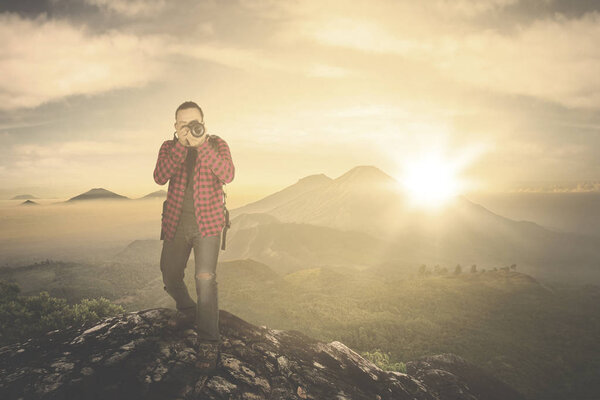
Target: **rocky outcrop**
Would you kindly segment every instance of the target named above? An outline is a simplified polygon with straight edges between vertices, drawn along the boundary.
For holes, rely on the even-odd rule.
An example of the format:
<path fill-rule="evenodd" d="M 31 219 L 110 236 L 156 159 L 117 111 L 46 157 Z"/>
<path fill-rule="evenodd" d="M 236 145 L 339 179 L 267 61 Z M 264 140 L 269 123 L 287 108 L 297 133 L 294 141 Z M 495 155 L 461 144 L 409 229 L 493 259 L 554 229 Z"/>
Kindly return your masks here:
<path fill-rule="evenodd" d="M 443 354 L 423 357 L 415 361 L 411 361 L 406 364 L 407 373 L 421 381 L 426 387 L 431 388 L 440 399 L 469 399 L 504 400 L 508 399 L 515 400 L 524 400 L 524 397 L 510 386 L 488 374 L 478 367 L 471 364 L 455 354 Z"/>
<path fill-rule="evenodd" d="M 489 388 L 499 392 L 492 398 L 482 385 L 497 381 L 475 369 L 458 357 L 451 355 L 408 363 L 412 374 L 384 371 L 338 341 L 323 343 L 294 330 L 285 331 L 255 326 L 225 311 L 220 311 L 221 349 L 216 371 L 206 376 L 194 366 L 198 358 L 196 351 L 197 337 L 193 330 L 175 330 L 167 326 L 167 320 L 175 313 L 172 309 L 156 308 L 118 315 L 94 324 L 49 332 L 43 337 L 0 348 L 0 399 L 278 399 L 419 399 L 520 399 L 511 388 L 501 383 Z"/>

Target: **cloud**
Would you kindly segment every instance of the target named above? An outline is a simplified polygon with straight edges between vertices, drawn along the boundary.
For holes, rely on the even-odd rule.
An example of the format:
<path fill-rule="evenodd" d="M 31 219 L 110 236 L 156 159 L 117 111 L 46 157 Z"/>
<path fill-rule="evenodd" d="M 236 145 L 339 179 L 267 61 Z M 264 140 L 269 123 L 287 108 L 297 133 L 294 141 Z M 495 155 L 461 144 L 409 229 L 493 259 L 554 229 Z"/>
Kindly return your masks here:
<path fill-rule="evenodd" d="M 447 1 L 406 3 L 398 2 L 382 2 L 371 8 L 365 3 L 359 1 L 347 8 L 339 8 L 337 2 L 323 2 L 323 10 L 304 4 L 302 10 L 288 8 L 290 21 L 286 29 L 275 36 L 279 44 L 296 45 L 307 41 L 324 46 L 355 50 L 367 56 L 374 54 L 399 56 L 393 62 L 402 65 L 409 61 L 434 68 L 449 80 L 501 94 L 531 96 L 570 107 L 600 108 L 600 51 L 600 12 L 590 12 L 578 18 L 568 18 L 560 14 L 524 23 L 500 32 L 473 17 L 510 5 L 515 2 L 498 0 L 479 2 L 464 1 L 452 2 Z M 371 71 L 375 76 L 379 68 L 375 65 Z"/>
<path fill-rule="evenodd" d="M 435 0 L 437 1 L 426 2 L 425 6 L 431 10 L 448 14 L 455 16 L 472 17 L 492 11 L 496 11 L 505 7 L 513 5 L 519 2 L 519 0 Z"/>
<path fill-rule="evenodd" d="M 115 132 L 120 141 L 74 140 L 60 142 L 37 144 L 21 144 L 7 145 L 2 149 L 0 160 L 0 168 L 3 172 L 0 183 L 6 186 L 21 185 L 38 182 L 54 183 L 58 182 L 82 185 L 84 177 L 86 182 L 93 180 L 107 184 L 114 184 L 118 182 L 125 182 L 135 174 L 140 182 L 146 180 L 149 186 L 152 182 L 151 173 L 158 150 L 157 143 L 147 139 L 149 133 L 145 130 L 138 131 L 125 131 Z M 115 165 L 119 173 L 115 174 L 113 169 Z"/>
<path fill-rule="evenodd" d="M 305 27 L 305 30 L 319 43 L 328 45 L 352 48 L 367 52 L 382 53 L 394 53 L 407 54 L 423 50 L 431 51 L 430 45 L 432 44 L 411 39 L 406 39 L 392 34 L 386 31 L 378 21 L 363 21 L 344 17 L 323 20 L 317 23 L 318 26 Z"/>
<path fill-rule="evenodd" d="M 29 158 L 62 157 L 76 157 L 99 156 L 122 154 L 142 153 L 147 149 L 142 150 L 139 146 L 133 146 L 129 143 L 103 142 L 79 140 L 81 141 L 75 141 L 49 144 L 45 145 L 30 144 L 18 145 L 14 147 L 13 154 L 18 157 Z"/>
<path fill-rule="evenodd" d="M 184 57 L 217 63 L 225 66 L 247 70 L 262 69 L 313 76 L 334 78 L 349 74 L 349 70 L 331 65 L 298 62 L 283 55 L 277 56 L 263 50 L 238 47 L 212 40 L 208 41 L 193 37 L 182 40 L 178 37 L 163 33 L 139 35 L 112 30 L 95 34 L 87 30 L 85 26 L 77 26 L 67 20 L 53 20 L 42 14 L 34 19 L 27 19 L 14 14 L 0 14 L 0 55 L 0 109 L 6 110 L 32 107 L 74 95 L 94 95 L 122 88 L 141 87 L 153 81 L 157 81 L 177 71 L 179 58 Z M 212 24 L 203 23 L 200 31 L 206 33 L 213 30 Z"/>
<path fill-rule="evenodd" d="M 179 40 L 174 40 L 163 50 L 168 54 L 175 56 L 182 56 L 189 57 L 201 60 L 207 60 L 231 67 L 245 69 L 252 68 L 256 68 L 278 70 L 287 70 L 286 65 L 276 61 L 257 50 L 253 50 L 222 45 L 215 43 L 205 43 L 183 42 Z"/>
<path fill-rule="evenodd" d="M 344 68 L 332 65 L 322 64 L 316 64 L 308 68 L 307 75 L 312 77 L 333 78 L 343 78 L 348 77 L 352 75 L 357 75 L 354 71 Z"/>
<path fill-rule="evenodd" d="M 102 9 L 112 12 L 114 12 L 131 17 L 142 15 L 150 15 L 155 14 L 161 11 L 166 7 L 166 0 L 85 0 L 85 2 L 91 5 L 97 6 Z"/>
<path fill-rule="evenodd" d="M 49 20 L 43 14 L 35 19 L 25 19 L 13 14 L 0 14 L 0 52 L 3 56 L 0 60 L 0 107 L 4 109 L 13 109 L 21 107 L 34 107 L 46 102 L 67 96 L 78 94 L 95 94 L 119 88 L 141 86 L 158 76 L 164 68 L 157 56 L 160 40 L 153 38 L 142 40 L 136 36 L 113 31 L 100 35 L 90 35 L 85 30 L 63 21 Z"/>
<path fill-rule="evenodd" d="M 0 164 L 23 166 L 25 165 L 42 167 L 51 163 L 58 165 L 72 165 L 87 166 L 101 160 L 130 159 L 138 157 L 155 156 L 158 152 L 157 144 L 148 138 L 148 131 L 144 129 L 138 130 L 112 130 L 115 139 L 105 141 L 76 139 L 46 143 L 35 143 L 11 144 L 6 141 L 0 154 Z"/>
<path fill-rule="evenodd" d="M 558 16 L 548 20 L 537 21 L 519 31 L 513 36 L 502 35 L 494 32 L 487 32 L 454 40 L 454 44 L 441 60 L 432 53 L 431 58 L 440 69 L 455 79 L 494 91 L 510 94 L 526 95 L 552 101 L 570 107 L 585 107 L 596 108 L 600 107 L 600 58 L 600 19 L 600 13 L 590 13 L 578 19 L 568 19 Z"/>
<path fill-rule="evenodd" d="M 529 184 L 515 184 L 516 188 L 511 188 L 508 192 L 542 193 L 579 193 L 600 192 L 600 181 L 590 181 L 554 183 L 550 182 L 546 182 L 533 185 Z"/>

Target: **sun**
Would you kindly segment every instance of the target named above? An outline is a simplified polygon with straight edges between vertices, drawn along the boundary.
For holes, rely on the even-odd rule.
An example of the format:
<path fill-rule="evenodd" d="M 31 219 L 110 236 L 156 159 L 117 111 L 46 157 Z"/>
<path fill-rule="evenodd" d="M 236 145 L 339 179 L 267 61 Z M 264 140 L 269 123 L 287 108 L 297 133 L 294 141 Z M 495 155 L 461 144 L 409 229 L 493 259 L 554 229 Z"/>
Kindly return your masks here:
<path fill-rule="evenodd" d="M 408 203 L 413 207 L 431 210 L 438 210 L 448 204 L 460 194 L 463 187 L 463 183 L 458 175 L 459 171 L 458 164 L 445 159 L 439 153 L 432 153 L 408 160 L 403 161 L 403 169 L 401 174 L 400 183 L 407 197 Z"/>

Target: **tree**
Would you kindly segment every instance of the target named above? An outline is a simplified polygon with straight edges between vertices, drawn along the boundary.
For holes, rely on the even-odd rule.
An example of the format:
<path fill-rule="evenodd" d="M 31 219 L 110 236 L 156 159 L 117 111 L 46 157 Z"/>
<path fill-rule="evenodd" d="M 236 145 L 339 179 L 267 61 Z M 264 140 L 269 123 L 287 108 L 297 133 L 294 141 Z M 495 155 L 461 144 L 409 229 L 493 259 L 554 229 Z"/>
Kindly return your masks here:
<path fill-rule="evenodd" d="M 517 266 L 516 264 L 512 264 L 510 267 L 510 269 L 513 269 L 511 270 L 516 271 Z"/>
<path fill-rule="evenodd" d="M 470 273 L 471 271 L 471 273 L 475 273 L 477 272 L 477 268 L 476 264 L 472 264 L 471 269 Z"/>
<path fill-rule="evenodd" d="M 8 282 L 0 279 L 0 304 L 7 303 L 11 301 L 15 300 L 20 292 L 20 288 L 17 284 Z"/>
<path fill-rule="evenodd" d="M 455 268 L 454 273 L 456 275 L 461 274 L 462 270 L 462 266 L 459 264 L 457 264 Z"/>

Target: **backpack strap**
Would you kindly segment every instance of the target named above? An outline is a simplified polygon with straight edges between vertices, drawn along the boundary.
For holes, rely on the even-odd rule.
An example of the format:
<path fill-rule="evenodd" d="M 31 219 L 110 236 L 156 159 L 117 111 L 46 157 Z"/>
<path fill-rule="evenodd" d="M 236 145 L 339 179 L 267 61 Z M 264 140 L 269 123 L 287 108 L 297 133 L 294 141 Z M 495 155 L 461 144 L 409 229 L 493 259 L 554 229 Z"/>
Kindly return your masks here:
<path fill-rule="evenodd" d="M 231 224 L 228 210 L 226 206 L 226 201 L 227 195 L 226 188 L 226 184 L 222 184 L 224 194 L 223 199 L 225 218 L 225 224 L 223 229 L 221 249 L 224 250 L 226 249 L 226 238 L 227 230 L 230 228 Z M 215 151 L 218 151 L 218 144 L 216 138 L 221 138 L 216 135 L 210 135 L 208 139 L 210 144 Z"/>
<path fill-rule="evenodd" d="M 226 238 L 227 230 L 230 228 L 231 224 L 229 216 L 229 212 L 226 206 L 226 200 L 227 194 L 224 190 L 224 203 L 225 221 L 225 225 L 223 230 L 222 241 L 221 249 L 224 250 L 226 249 Z"/>

